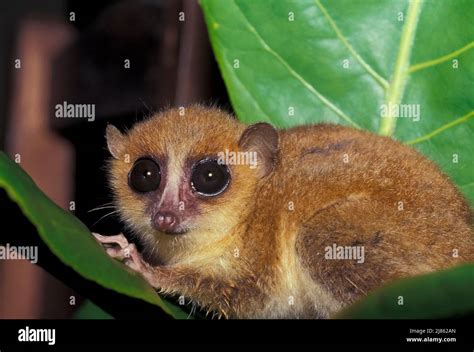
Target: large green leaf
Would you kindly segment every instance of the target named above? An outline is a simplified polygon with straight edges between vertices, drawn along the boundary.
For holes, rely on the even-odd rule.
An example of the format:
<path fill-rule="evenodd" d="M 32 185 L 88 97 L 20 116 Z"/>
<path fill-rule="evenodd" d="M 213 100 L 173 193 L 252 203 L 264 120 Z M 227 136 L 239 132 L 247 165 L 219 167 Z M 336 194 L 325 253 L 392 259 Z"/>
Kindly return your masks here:
<path fill-rule="evenodd" d="M 150 285 L 138 274 L 130 270 L 123 264 L 111 259 L 97 243 L 86 226 L 71 214 L 59 207 L 40 191 L 31 178 L 16 164 L 2 152 L 0 152 L 0 187 L 5 189 L 11 199 L 17 203 L 25 215 L 36 228 L 41 238 L 53 253 L 63 262 L 85 278 L 97 283 L 102 286 L 128 296 L 140 299 L 160 307 L 167 313 L 176 318 L 187 318 L 186 314 L 177 307 L 161 299 Z"/>
<path fill-rule="evenodd" d="M 320 122 L 339 123 L 390 136 L 415 147 L 437 163 L 458 185 L 470 201 L 474 202 L 474 49 L 474 15 L 472 0 L 409 1 L 403 0 L 301 0 L 297 1 L 279 0 L 201 0 L 212 45 L 238 118 L 245 122 L 269 121 L 280 128 Z M 474 266 L 467 265 L 449 271 L 398 281 L 375 292 L 338 315 L 345 318 L 437 317 L 461 314 L 474 311 Z M 421 119 L 397 118 L 392 114 L 382 118 L 383 104 L 419 104 Z M 398 296 L 404 296 L 404 306 L 398 306 Z"/>
<path fill-rule="evenodd" d="M 105 320 L 114 319 L 111 315 L 104 311 L 99 307 L 90 301 L 86 300 L 73 315 L 73 319 L 94 319 Z"/>
<path fill-rule="evenodd" d="M 324 121 L 345 124 L 388 135 L 412 145 L 437 163 L 458 185 L 470 201 L 474 201 L 474 118 L 474 13 L 472 0 L 409 1 L 405 0 L 301 0 L 297 1 L 281 0 L 201 0 L 213 48 L 223 75 L 234 109 L 243 122 L 270 121 L 280 127 L 284 127 Z M 395 118 L 392 114 L 381 119 L 382 104 L 401 104 L 419 104 L 421 119 Z"/>
<path fill-rule="evenodd" d="M 440 272 L 404 279 L 384 286 L 336 315 L 336 318 L 394 319 L 405 318 L 413 319 L 430 317 L 435 318 L 443 318 L 457 316 L 462 316 L 474 313 L 474 264 L 468 264 Z"/>

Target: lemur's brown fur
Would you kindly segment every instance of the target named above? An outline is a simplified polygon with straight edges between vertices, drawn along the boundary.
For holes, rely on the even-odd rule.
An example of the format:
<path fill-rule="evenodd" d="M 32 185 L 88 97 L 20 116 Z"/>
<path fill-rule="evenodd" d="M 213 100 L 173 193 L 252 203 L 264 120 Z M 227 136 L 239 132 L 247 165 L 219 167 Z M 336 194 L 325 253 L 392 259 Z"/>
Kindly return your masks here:
<path fill-rule="evenodd" d="M 453 184 L 434 164 L 414 150 L 389 138 L 342 126 L 321 124 L 276 131 L 269 124 L 243 125 L 220 110 L 195 106 L 186 109 L 183 117 L 177 109 L 166 111 L 138 124 L 126 136 L 110 125 L 107 131 L 108 147 L 114 157 L 111 162 L 110 180 L 122 218 L 144 244 L 149 261 L 154 263 L 153 285 L 163 292 L 182 295 L 201 306 L 229 317 L 325 317 L 384 283 L 402 277 L 424 273 L 474 260 L 474 236 L 469 205 Z M 190 231 L 182 235 L 170 235 L 157 232 L 150 224 L 150 215 L 161 196 L 159 192 L 144 195 L 135 193 L 127 184 L 127 176 L 135 160 L 144 156 L 151 156 L 164 161 L 168 169 L 167 182 L 173 183 L 176 202 L 183 200 L 195 208 Z M 255 170 L 246 165 L 229 165 L 232 179 L 229 188 L 218 196 L 202 199 L 185 194 L 180 184 L 188 182 L 188 161 L 226 151 L 255 151 L 258 155 L 258 165 Z M 325 259 L 325 248 L 334 244 L 341 246 L 365 246 L 365 262 Z"/>

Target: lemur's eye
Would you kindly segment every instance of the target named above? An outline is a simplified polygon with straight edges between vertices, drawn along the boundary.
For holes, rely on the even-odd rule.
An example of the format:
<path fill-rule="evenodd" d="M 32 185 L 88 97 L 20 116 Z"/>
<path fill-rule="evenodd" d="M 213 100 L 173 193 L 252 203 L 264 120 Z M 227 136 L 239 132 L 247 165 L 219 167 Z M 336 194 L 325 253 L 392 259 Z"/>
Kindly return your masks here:
<path fill-rule="evenodd" d="M 134 190 L 138 192 L 143 193 L 153 191 L 159 187 L 161 179 L 161 172 L 158 164 L 154 160 L 147 158 L 143 158 L 138 160 L 137 160 L 128 175 L 128 182 L 130 187 Z"/>
<path fill-rule="evenodd" d="M 191 185 L 194 190 L 200 194 L 206 196 L 214 196 L 223 192 L 229 184 L 230 180 L 230 172 L 226 165 L 217 163 L 219 162 L 214 159 L 204 159 L 197 162 L 193 167 L 191 178 Z"/>

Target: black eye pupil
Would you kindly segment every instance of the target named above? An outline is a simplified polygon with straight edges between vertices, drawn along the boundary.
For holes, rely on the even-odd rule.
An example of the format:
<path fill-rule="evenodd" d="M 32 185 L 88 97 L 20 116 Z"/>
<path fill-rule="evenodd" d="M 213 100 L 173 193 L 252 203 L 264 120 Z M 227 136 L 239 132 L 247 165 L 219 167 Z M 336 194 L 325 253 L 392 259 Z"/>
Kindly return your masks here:
<path fill-rule="evenodd" d="M 156 190 L 159 186 L 161 181 L 161 173 L 160 169 L 158 165 L 154 160 L 145 158 L 147 159 L 140 159 L 137 161 L 135 163 L 129 174 L 129 184 L 131 188 L 137 192 L 143 193 L 152 191 Z"/>
<path fill-rule="evenodd" d="M 230 181 L 230 174 L 226 165 L 222 165 L 217 162 L 217 160 L 211 159 L 203 159 L 194 165 L 191 177 L 191 184 L 194 190 L 203 195 L 212 196 L 222 193 L 227 187 Z"/>

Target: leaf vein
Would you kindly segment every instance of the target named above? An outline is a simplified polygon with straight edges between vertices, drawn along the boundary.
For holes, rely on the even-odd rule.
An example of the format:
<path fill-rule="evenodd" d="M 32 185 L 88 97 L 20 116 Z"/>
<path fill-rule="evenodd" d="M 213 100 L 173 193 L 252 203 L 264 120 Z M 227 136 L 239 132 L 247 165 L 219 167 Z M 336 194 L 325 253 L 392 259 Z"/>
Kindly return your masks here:
<path fill-rule="evenodd" d="M 248 94 L 254 102 L 255 103 L 254 105 L 264 114 L 266 118 L 265 119 L 266 121 L 270 121 L 269 115 L 268 115 L 260 104 L 258 100 L 255 98 L 253 93 L 245 86 L 240 78 L 237 74 L 234 74 L 234 76 L 239 85 L 245 90 L 246 90 Z M 232 66 L 224 59 L 225 64 L 229 67 L 230 66 Z M 228 71 L 232 71 L 231 69 Z"/>
<path fill-rule="evenodd" d="M 423 136 L 417 138 L 413 140 L 406 142 L 406 144 L 411 145 L 419 143 L 430 139 L 448 129 L 467 121 L 474 116 L 474 110 L 470 111 L 470 112 L 463 116 L 448 123 L 447 123 L 440 127 Z"/>
<path fill-rule="evenodd" d="M 344 45 L 361 65 L 384 89 L 388 89 L 388 84 L 387 80 L 377 73 L 357 52 L 349 42 L 337 25 L 327 10 L 322 4 L 319 0 L 315 0 L 316 5 L 321 11 L 336 34 L 337 37 Z"/>
<path fill-rule="evenodd" d="M 265 116 L 265 120 L 270 122 L 269 116 L 249 89 L 243 84 L 241 80 L 235 72 L 234 77 L 236 78 L 236 82 L 248 93 L 249 97 L 253 100 L 254 104 Z M 219 50 L 214 50 L 215 54 L 218 59 L 222 59 L 222 64 L 227 66 L 229 68 L 229 72 L 233 72 L 232 68 L 229 62 L 224 58 L 219 56 Z M 209 18 L 214 20 L 214 23 L 218 24 L 217 23 L 211 14 L 208 8 L 207 15 Z M 224 44 L 221 41 L 222 52 L 228 52 Z M 222 72 L 225 80 L 226 77 L 224 69 Z M 229 88 L 233 85 L 227 84 L 228 90 Z M 238 104 L 233 104 L 234 106 L 238 106 Z M 210 33 L 212 28 L 209 28 Z M 230 97 L 232 100 L 232 93 Z"/>
<path fill-rule="evenodd" d="M 473 48 L 474 48 L 474 40 L 466 45 L 448 54 L 442 56 L 438 58 L 412 65 L 407 72 L 411 73 L 430 67 L 438 65 L 449 60 L 450 59 L 455 57 Z"/>
<path fill-rule="evenodd" d="M 281 57 L 278 53 L 274 51 L 260 35 L 253 25 L 251 23 L 239 6 L 234 0 L 234 4 L 241 14 L 246 23 L 249 30 L 253 33 L 264 49 L 276 58 L 288 71 L 292 76 L 302 83 L 303 86 L 314 95 L 325 105 L 331 110 L 339 116 L 354 126 L 360 129 L 361 127 L 352 119 L 342 111 L 333 103 L 323 95 L 311 84 L 307 81 L 293 69 L 289 63 Z"/>

